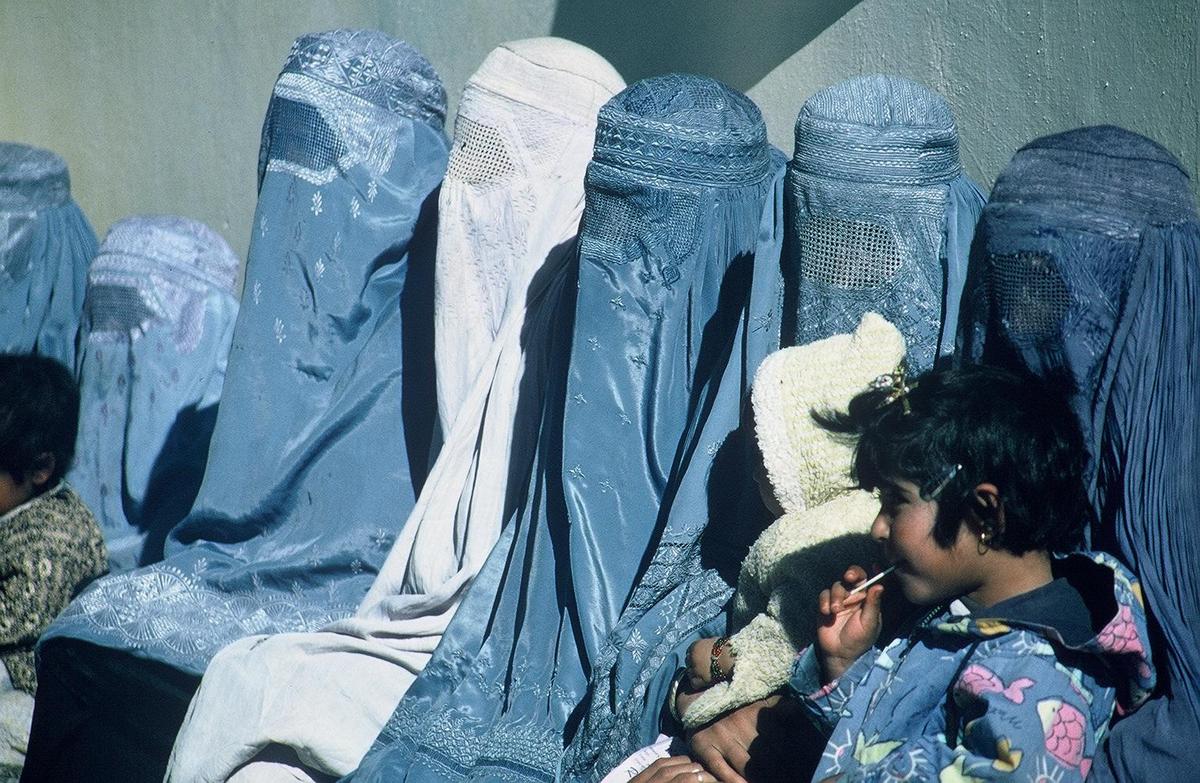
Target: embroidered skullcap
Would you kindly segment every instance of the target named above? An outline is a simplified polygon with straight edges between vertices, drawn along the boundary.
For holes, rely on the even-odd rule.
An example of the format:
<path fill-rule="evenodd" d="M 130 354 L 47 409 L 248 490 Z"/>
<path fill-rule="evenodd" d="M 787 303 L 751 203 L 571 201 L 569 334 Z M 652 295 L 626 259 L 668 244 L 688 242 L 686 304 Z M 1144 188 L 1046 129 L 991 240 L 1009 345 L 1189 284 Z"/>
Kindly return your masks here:
<path fill-rule="evenodd" d="M 268 169 L 284 171 L 315 185 L 325 185 L 341 172 L 362 165 L 377 179 L 391 168 L 402 122 L 411 120 L 440 136 L 443 130 L 447 97 L 439 77 L 427 60 L 409 45 L 375 30 L 338 30 L 302 35 L 294 43 L 277 80 L 264 124 L 259 156 L 259 184 Z"/>
<path fill-rule="evenodd" d="M 716 80 L 701 76 L 675 74 L 643 79 L 621 91 L 601 109 L 598 121 L 594 160 L 632 173 L 680 182 L 714 186 L 737 186 L 759 181 L 771 170 L 770 146 L 765 143 L 766 131 L 760 111 L 750 99 Z"/>
<path fill-rule="evenodd" d="M 851 79 L 821 90 L 806 101 L 797 118 L 795 129 L 796 144 L 793 165 L 798 171 L 824 177 L 882 184 L 925 186 L 949 182 L 962 174 L 957 131 L 950 107 L 940 95 L 910 80 L 890 75 L 871 75 Z"/>
<path fill-rule="evenodd" d="M 232 294 L 235 290 L 240 261 L 223 238 L 207 225 L 187 218 L 169 215 L 143 215 L 122 219 L 111 227 L 93 264 L 104 268 L 115 257 L 121 257 L 123 269 L 131 264 L 156 269 L 167 269 L 176 274 L 195 277 L 213 287 Z"/>
<path fill-rule="evenodd" d="M 446 111 L 446 94 L 440 77 L 425 57 L 407 43 L 375 30 L 338 29 L 304 35 L 296 39 L 282 69 L 282 73 L 298 73 L 321 80 L 333 87 L 393 112 L 426 122 L 439 128 L 443 125 Z"/>
<path fill-rule="evenodd" d="M 1194 203 L 1187 172 L 1171 153 L 1149 138 L 1115 126 L 1091 126 L 1039 138 L 1021 148 L 996 181 L 986 212 L 990 215 L 1009 208 L 1045 210 L 1072 227 L 1117 235 L 1135 234 L 1148 225 L 1165 225 L 1194 219 Z"/>
<path fill-rule="evenodd" d="M 61 157 L 51 151 L 19 143 L 0 143 L 0 211 L 32 211 L 66 203 L 70 196 L 70 184 L 66 163 Z"/>
<path fill-rule="evenodd" d="M 492 51 L 468 81 L 467 89 L 476 88 L 484 89 L 546 111 L 594 120 L 599 106 L 626 86 L 624 81 L 607 60 L 586 47 L 564 39 L 552 37 L 540 37 L 504 43 Z"/>
<path fill-rule="evenodd" d="M 240 262 L 222 237 L 203 223 L 185 218 L 167 215 L 144 215 L 124 219 L 113 225 L 88 269 L 88 292 L 85 302 L 84 335 L 142 333 L 154 321 L 163 320 L 175 330 L 178 350 L 187 354 L 195 348 L 204 331 L 204 298 L 215 292 L 232 301 Z"/>

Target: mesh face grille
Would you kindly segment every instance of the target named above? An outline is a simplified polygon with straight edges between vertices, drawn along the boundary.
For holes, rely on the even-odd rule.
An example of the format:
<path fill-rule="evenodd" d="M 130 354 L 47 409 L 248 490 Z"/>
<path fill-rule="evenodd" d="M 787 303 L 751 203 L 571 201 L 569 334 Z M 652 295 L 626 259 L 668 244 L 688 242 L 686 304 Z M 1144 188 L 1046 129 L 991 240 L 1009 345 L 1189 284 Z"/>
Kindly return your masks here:
<path fill-rule="evenodd" d="M 828 216 L 815 216 L 803 221 L 799 229 L 800 273 L 803 278 L 845 289 L 858 290 L 876 288 L 887 284 L 902 266 L 902 261 L 894 239 L 886 228 L 869 222 L 844 220 Z"/>
<path fill-rule="evenodd" d="M 992 299 L 997 305 L 999 317 L 1013 337 L 1024 339 L 1036 339 L 1052 336 L 1058 332 L 1071 304 L 1071 295 L 1048 255 L 1023 252 L 1009 255 L 993 255 L 989 257 L 989 283 Z"/>
<path fill-rule="evenodd" d="M 485 185 L 502 183 L 514 175 L 516 168 L 502 135 L 494 128 L 474 121 L 460 114 L 456 120 L 454 145 L 449 160 L 447 176 L 472 185 Z"/>
<path fill-rule="evenodd" d="M 134 330 L 144 330 L 147 325 L 156 318 L 156 314 L 148 307 L 138 290 L 132 287 L 108 284 L 91 284 L 88 289 L 85 315 L 89 332 L 126 334 Z"/>
<path fill-rule="evenodd" d="M 664 283 L 668 286 L 680 277 L 676 266 L 694 251 L 699 241 L 699 211 L 696 198 L 691 194 L 672 191 L 619 193 L 598 189 L 588 195 L 588 215 L 589 227 L 586 238 L 593 252 L 616 263 L 627 263 L 641 256 L 653 257 L 657 263 Z"/>
<path fill-rule="evenodd" d="M 269 157 L 275 160 L 282 160 L 313 171 L 324 171 L 332 166 L 348 151 L 336 132 L 321 115 L 317 108 L 309 104 L 291 100 L 277 95 L 273 99 L 271 107 Z"/>

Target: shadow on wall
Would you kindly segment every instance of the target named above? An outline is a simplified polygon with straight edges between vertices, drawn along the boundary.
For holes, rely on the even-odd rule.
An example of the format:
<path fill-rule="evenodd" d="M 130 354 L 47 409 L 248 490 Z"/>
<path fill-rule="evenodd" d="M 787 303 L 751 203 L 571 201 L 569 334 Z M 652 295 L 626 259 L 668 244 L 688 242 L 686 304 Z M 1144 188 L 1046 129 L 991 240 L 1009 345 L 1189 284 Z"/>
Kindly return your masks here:
<path fill-rule="evenodd" d="M 731 3 L 726 0 L 648 0 L 620 3 L 619 13 L 612 3 L 589 0 L 558 0 L 551 34 L 582 43 L 606 57 L 630 83 L 645 77 L 672 72 L 686 72 L 710 75 L 744 92 L 853 8 L 860 0 L 756 0 L 746 3 Z"/>

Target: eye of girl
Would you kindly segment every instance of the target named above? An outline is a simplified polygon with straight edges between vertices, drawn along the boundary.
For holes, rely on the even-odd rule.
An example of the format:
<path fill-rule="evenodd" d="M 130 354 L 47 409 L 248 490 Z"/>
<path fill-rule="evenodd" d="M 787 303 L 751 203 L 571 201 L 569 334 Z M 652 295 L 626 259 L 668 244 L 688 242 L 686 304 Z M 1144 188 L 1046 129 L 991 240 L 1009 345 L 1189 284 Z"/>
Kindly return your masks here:
<path fill-rule="evenodd" d="M 902 490 L 897 487 L 886 486 L 879 489 L 879 497 L 881 505 L 886 509 L 893 509 L 905 503 L 907 499 Z"/>

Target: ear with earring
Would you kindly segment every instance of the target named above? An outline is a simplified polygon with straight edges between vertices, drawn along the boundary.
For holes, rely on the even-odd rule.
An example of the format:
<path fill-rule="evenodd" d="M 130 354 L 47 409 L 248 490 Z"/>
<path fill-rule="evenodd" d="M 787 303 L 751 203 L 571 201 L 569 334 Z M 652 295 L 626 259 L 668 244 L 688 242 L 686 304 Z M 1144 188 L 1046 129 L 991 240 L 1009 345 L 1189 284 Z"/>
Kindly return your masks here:
<path fill-rule="evenodd" d="M 989 545 L 993 537 L 993 533 L 991 529 L 990 525 L 986 525 L 981 528 L 978 536 L 977 547 L 977 553 L 982 556 L 989 551 L 990 547 Z"/>
<path fill-rule="evenodd" d="M 977 549 L 978 554 L 985 555 L 993 546 L 998 532 L 1003 529 L 1004 519 L 1003 508 L 998 489 L 992 483 L 982 483 L 975 488 L 974 495 L 975 503 L 979 506 L 976 510 L 979 526 Z"/>

